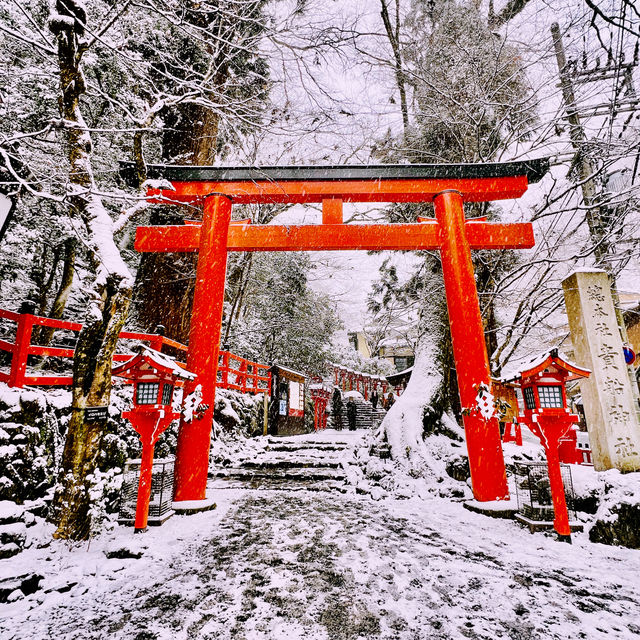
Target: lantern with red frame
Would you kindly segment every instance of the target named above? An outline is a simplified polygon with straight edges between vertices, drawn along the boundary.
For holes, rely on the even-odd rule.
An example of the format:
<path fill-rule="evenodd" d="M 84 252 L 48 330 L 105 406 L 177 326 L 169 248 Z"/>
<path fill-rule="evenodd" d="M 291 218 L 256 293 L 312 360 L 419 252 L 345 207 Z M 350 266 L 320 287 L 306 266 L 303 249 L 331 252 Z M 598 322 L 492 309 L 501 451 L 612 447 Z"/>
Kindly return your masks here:
<path fill-rule="evenodd" d="M 579 421 L 579 416 L 570 413 L 566 395 L 566 381 L 590 376 L 590 371 L 573 364 L 560 356 L 557 349 L 552 349 L 531 362 L 511 380 L 520 385 L 524 401 L 524 415 L 520 418 L 540 440 L 545 449 L 554 510 L 554 527 L 561 539 L 570 542 L 570 528 L 563 484 L 561 474 L 559 448 L 562 444 L 563 438 L 570 444 L 574 439 L 567 436 L 573 425 Z M 573 446 L 577 457 L 577 447 Z M 569 461 L 575 463 L 577 459 Z"/>
<path fill-rule="evenodd" d="M 137 355 L 112 370 L 112 374 L 132 381 L 135 385 L 132 410 L 122 413 L 123 417 L 128 419 L 139 436 L 142 446 L 141 462 L 135 522 L 135 532 L 146 531 L 147 525 L 152 477 L 154 447 L 159 437 L 168 427 L 172 421 L 180 418 L 180 413 L 173 411 L 173 400 L 175 388 L 183 385 L 185 380 L 194 380 L 197 376 L 178 365 L 173 358 L 145 346 L 141 346 Z"/>

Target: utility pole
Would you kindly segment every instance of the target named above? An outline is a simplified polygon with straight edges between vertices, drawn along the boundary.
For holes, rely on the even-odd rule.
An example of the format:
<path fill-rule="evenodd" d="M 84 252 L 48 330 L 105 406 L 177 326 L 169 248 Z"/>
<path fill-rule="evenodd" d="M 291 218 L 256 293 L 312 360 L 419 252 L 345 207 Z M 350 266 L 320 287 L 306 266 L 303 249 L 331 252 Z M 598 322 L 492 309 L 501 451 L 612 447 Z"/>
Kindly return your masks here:
<path fill-rule="evenodd" d="M 602 215 L 597 202 L 598 198 L 594 178 L 596 171 L 586 152 L 587 141 L 578 110 L 572 81 L 567 68 L 567 63 L 561 34 L 558 23 L 552 23 L 551 30 L 560 78 L 560 83 L 566 111 L 566 118 L 569 123 L 569 136 L 575 152 L 574 163 L 577 169 L 582 191 L 583 200 L 586 210 L 586 216 L 591 236 L 594 241 L 594 251 L 597 266 L 602 266 L 609 251 L 609 246 L 602 223 Z"/>
<path fill-rule="evenodd" d="M 584 132 L 575 95 L 574 84 L 567 63 L 562 37 L 558 23 L 553 23 L 551 29 L 567 120 L 569 124 L 569 137 L 575 152 L 573 163 L 576 168 L 581 186 L 582 197 L 586 212 L 586 217 L 591 237 L 594 243 L 594 252 L 597 266 L 607 271 L 611 285 L 611 291 L 615 307 L 618 327 L 624 344 L 628 344 L 629 340 L 620 303 L 615 276 L 612 272 L 608 258 L 612 249 L 607 233 L 603 208 L 600 203 L 601 198 L 595 183 L 596 170 L 587 152 L 588 141 Z M 640 421 L 640 397 L 634 366 L 627 367 L 635 402 L 636 412 Z M 583 73 L 583 82 L 591 81 L 588 76 L 592 76 L 592 81 L 607 79 L 607 68 L 602 69 L 598 68 Z M 625 66 L 625 76 L 630 79 L 630 69 L 638 63 L 635 61 Z M 635 110 L 635 103 L 630 107 Z M 634 91 L 631 96 L 635 99 Z"/>

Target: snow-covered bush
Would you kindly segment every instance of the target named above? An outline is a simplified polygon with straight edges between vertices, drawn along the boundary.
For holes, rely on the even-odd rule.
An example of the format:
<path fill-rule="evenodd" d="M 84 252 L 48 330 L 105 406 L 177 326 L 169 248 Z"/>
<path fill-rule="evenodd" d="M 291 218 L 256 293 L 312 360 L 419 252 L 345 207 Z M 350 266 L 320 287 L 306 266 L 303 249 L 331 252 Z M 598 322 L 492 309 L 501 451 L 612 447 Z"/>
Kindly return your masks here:
<path fill-rule="evenodd" d="M 58 390 L 47 392 L 25 389 L 10 389 L 0 382 L 0 499 L 22 503 L 26 500 L 34 500 L 43 497 L 53 484 L 62 449 L 64 434 L 69 415 L 70 393 Z"/>

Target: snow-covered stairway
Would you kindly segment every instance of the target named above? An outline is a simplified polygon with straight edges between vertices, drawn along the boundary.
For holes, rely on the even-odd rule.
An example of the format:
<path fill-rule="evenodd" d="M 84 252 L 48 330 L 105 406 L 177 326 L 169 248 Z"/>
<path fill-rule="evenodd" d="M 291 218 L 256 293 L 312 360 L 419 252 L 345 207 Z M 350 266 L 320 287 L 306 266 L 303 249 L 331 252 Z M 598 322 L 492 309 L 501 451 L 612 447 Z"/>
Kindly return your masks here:
<path fill-rule="evenodd" d="M 257 438 L 251 442 L 252 446 L 247 452 L 210 469 L 209 489 L 236 488 L 299 490 L 347 492 L 354 489 L 361 473 L 356 461 L 356 450 L 366 445 L 366 431 L 351 432 L 328 430 L 322 432 L 297 436 Z"/>
<path fill-rule="evenodd" d="M 356 428 L 369 430 L 377 428 L 386 414 L 386 411 L 380 407 L 374 409 L 369 401 L 365 401 L 359 393 L 353 397 L 356 405 Z M 343 429 L 348 429 L 348 420 L 346 408 L 346 396 L 342 416 L 342 423 Z"/>

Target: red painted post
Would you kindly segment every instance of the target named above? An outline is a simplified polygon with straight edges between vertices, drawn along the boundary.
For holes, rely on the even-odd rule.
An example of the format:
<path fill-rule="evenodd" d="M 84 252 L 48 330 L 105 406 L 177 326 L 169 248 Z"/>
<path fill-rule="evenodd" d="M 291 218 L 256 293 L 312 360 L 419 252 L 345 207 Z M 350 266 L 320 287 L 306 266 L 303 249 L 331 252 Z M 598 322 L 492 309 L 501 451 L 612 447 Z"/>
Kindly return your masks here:
<path fill-rule="evenodd" d="M 240 363 L 240 369 L 239 367 L 241 383 L 240 381 L 241 389 L 242 394 L 247 392 L 247 368 L 248 370 L 247 360 L 242 359 Z"/>
<path fill-rule="evenodd" d="M 222 382 L 221 384 L 222 388 L 228 389 L 229 381 L 228 383 L 229 367 L 229 353 L 225 351 L 222 356 L 223 360 L 222 367 Z"/>
<path fill-rule="evenodd" d="M 462 407 L 472 411 L 463 417 L 474 497 L 479 501 L 508 500 L 509 496 L 498 422 L 495 416 L 488 421 L 476 410 L 478 385 L 483 384 L 491 388 L 490 371 L 469 243 L 466 238 L 463 199 L 460 193 L 455 191 L 445 191 L 434 197 L 435 212 L 441 231 L 441 247 L 440 251 L 459 391 Z"/>
<path fill-rule="evenodd" d="M 515 436 L 516 440 L 515 441 L 517 446 L 523 446 L 521 424 L 518 422 L 514 424 L 515 430 Z"/>
<path fill-rule="evenodd" d="M 558 438 L 550 438 L 549 446 L 546 449 L 546 453 L 550 487 L 554 509 L 554 528 L 562 540 L 571 542 L 571 531 L 568 516 L 564 486 L 562 479 L 560 463 L 558 451 Z"/>
<path fill-rule="evenodd" d="M 186 369 L 198 375 L 197 382 L 202 388 L 202 404 L 207 405 L 207 409 L 190 423 L 181 422 L 176 451 L 174 501 L 202 500 L 206 498 L 206 487 L 209 462 L 209 454 L 218 361 L 227 260 L 227 237 L 231 216 L 232 203 L 228 197 L 220 195 L 210 195 L 205 199 L 198 262 Z M 194 384 L 185 384 L 185 395 L 194 390 Z"/>
<path fill-rule="evenodd" d="M 9 387 L 23 387 L 24 383 L 33 325 L 34 316 L 30 314 L 21 314 L 17 321 L 15 345 L 12 356 L 10 373 L 8 383 Z"/>
<path fill-rule="evenodd" d="M 343 203 L 342 199 L 333 198 L 335 199 L 324 199 L 322 202 L 322 224 L 343 224 Z"/>
<path fill-rule="evenodd" d="M 152 474 L 154 451 L 154 443 L 144 442 L 142 444 L 141 463 L 135 521 L 134 526 L 135 532 L 141 532 L 146 530 L 147 526 L 152 483 Z"/>

